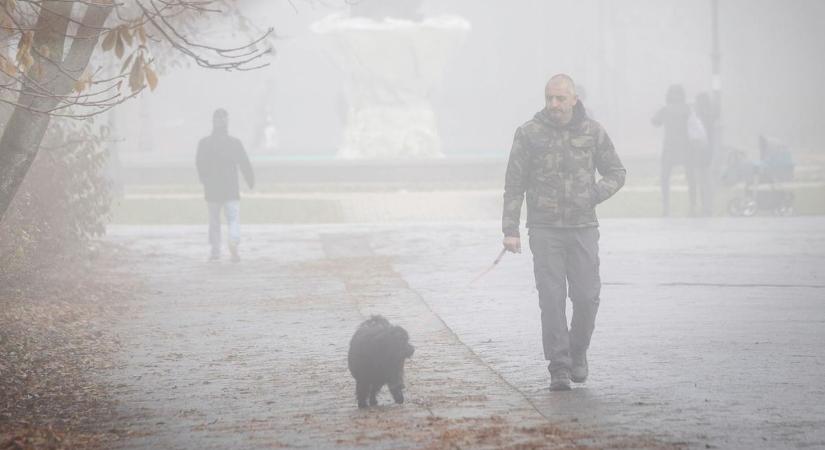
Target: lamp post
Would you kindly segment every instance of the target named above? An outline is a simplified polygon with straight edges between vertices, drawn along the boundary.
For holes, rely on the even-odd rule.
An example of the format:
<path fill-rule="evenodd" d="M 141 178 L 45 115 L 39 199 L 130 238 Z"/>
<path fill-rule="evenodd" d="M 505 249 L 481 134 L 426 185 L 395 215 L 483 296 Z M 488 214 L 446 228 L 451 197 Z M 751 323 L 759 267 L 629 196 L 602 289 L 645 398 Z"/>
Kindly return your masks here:
<path fill-rule="evenodd" d="M 711 68 L 712 74 L 711 83 L 712 95 L 711 100 L 713 121 L 711 123 L 712 130 L 707 134 L 712 137 L 709 142 L 711 154 L 709 173 L 705 191 L 706 199 L 703 203 L 708 202 L 703 207 L 706 213 L 713 214 L 713 200 L 717 186 L 717 182 L 720 178 L 722 164 L 727 155 L 721 155 L 723 149 L 722 140 L 723 135 L 721 95 L 722 84 L 721 77 L 721 57 L 719 33 L 719 0 L 711 0 L 711 31 L 712 35 L 711 50 Z"/>
<path fill-rule="evenodd" d="M 719 147 L 720 140 L 721 107 L 721 89 L 722 85 L 721 76 L 721 57 L 719 37 L 719 0 L 711 0 L 712 30 L 711 68 L 712 72 L 711 86 L 713 95 L 713 103 L 715 108 L 716 116 L 715 124 L 716 124 L 715 136 L 717 136 L 715 145 Z"/>

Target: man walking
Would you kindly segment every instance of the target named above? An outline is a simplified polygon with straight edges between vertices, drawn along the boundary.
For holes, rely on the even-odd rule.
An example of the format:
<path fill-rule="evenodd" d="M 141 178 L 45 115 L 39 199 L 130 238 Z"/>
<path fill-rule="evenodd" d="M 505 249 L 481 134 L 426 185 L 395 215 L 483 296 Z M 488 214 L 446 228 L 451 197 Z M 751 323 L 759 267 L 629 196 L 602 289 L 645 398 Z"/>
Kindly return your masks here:
<path fill-rule="evenodd" d="M 208 204 L 209 218 L 209 241 L 211 245 L 210 260 L 219 260 L 221 253 L 221 210 L 224 213 L 229 231 L 229 249 L 233 263 L 241 260 L 238 251 L 240 240 L 240 223 L 239 219 L 240 203 L 238 169 L 242 172 L 244 178 L 250 189 L 254 188 L 254 175 L 247 155 L 240 140 L 228 135 L 228 112 L 223 109 L 217 109 L 213 115 L 213 130 L 211 135 L 201 139 L 198 145 L 196 162 L 199 178 L 204 187 L 205 198 Z"/>
<path fill-rule="evenodd" d="M 521 252 L 519 227 L 521 208 L 526 195 L 527 210 L 526 225 L 529 230 L 529 244 L 533 254 L 534 272 L 540 303 L 544 355 L 549 364 L 551 390 L 570 390 L 570 381 L 580 383 L 586 380 L 588 374 L 587 353 L 600 300 L 600 283 L 598 250 L 599 230 L 594 207 L 617 192 L 624 184 L 626 172 L 609 137 L 599 123 L 587 117 L 584 106 L 577 98 L 574 81 L 568 75 L 558 74 L 550 79 L 545 88 L 545 108 L 516 130 L 506 173 L 502 226 L 505 249 L 517 253 Z M 573 306 L 573 315 L 569 330 L 565 310 L 568 293 Z M 596 181 L 595 171 L 602 177 Z"/>

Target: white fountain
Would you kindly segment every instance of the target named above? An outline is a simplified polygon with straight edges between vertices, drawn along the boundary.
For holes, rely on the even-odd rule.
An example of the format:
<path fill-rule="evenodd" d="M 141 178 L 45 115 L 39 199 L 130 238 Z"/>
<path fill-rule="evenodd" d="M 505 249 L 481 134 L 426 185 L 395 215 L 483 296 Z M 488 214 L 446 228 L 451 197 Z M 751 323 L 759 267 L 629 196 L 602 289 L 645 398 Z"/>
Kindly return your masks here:
<path fill-rule="evenodd" d="M 453 16 L 441 16 L 420 19 L 385 17 L 362 17 L 333 14 L 311 25 L 311 30 L 325 37 L 328 49 L 345 76 L 343 81 L 346 104 L 346 122 L 343 142 L 337 154 L 342 158 L 427 158 L 443 156 L 431 98 L 441 82 L 444 69 L 469 32 L 470 24 L 464 18 Z"/>

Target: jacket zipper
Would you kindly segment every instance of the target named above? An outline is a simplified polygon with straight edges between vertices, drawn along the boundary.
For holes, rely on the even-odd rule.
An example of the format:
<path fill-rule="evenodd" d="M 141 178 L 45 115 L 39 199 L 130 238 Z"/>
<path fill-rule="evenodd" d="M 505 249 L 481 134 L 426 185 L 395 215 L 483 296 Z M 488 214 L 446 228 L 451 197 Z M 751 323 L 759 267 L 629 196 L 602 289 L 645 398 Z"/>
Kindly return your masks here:
<path fill-rule="evenodd" d="M 564 145 L 562 145 L 563 159 L 563 168 L 560 172 L 562 180 L 562 192 L 561 201 L 559 206 L 561 209 L 562 214 L 561 219 L 563 227 L 567 224 L 567 210 L 568 212 L 567 203 L 567 174 L 569 166 L 569 138 L 567 130 L 563 130 L 562 133 L 563 133 Z"/>

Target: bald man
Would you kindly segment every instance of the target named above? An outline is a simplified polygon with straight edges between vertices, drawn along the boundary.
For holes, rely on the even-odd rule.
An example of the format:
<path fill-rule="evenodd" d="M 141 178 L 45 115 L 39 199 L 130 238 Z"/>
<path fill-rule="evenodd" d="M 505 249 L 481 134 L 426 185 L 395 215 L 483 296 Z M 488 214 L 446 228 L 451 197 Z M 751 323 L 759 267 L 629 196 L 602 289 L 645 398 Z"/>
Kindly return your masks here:
<path fill-rule="evenodd" d="M 505 181 L 502 227 L 504 235 L 503 245 L 511 252 L 521 253 L 521 245 L 519 225 L 522 205 L 526 196 L 527 209 L 526 220 L 540 305 L 544 356 L 549 362 L 550 390 L 569 390 L 572 382 L 583 383 L 588 375 L 587 353 L 600 300 L 600 284 L 598 246 L 599 234 L 595 206 L 615 194 L 624 184 L 626 172 L 609 137 L 600 124 L 586 116 L 584 105 L 577 98 L 575 84 L 571 77 L 559 73 L 549 80 L 545 88 L 545 107 L 517 129 L 509 158 Z M 569 330 L 565 310 L 568 293 L 573 306 L 573 315 Z"/>

